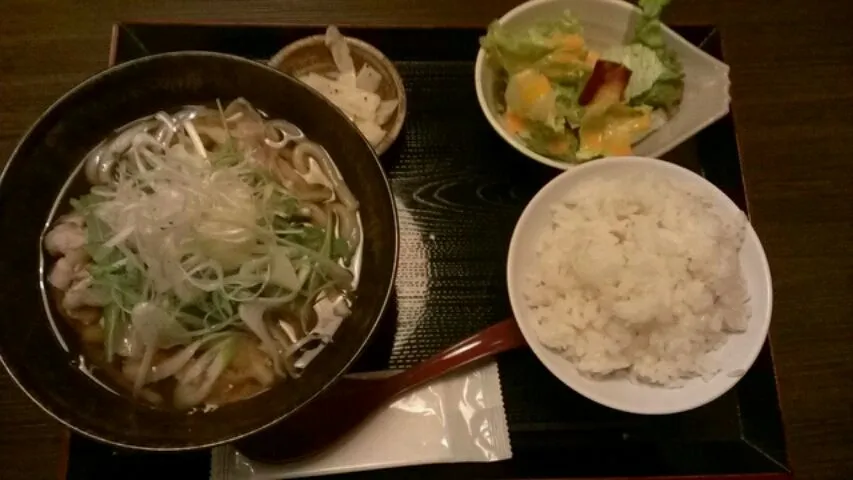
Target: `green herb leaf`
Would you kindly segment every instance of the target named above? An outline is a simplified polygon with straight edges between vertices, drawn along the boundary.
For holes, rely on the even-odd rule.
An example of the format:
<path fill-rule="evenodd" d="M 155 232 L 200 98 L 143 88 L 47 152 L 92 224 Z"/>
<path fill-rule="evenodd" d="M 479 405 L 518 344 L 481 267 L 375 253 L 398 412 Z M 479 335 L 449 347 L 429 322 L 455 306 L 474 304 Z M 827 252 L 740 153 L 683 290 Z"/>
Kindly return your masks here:
<path fill-rule="evenodd" d="M 671 115 L 680 104 L 683 97 L 684 83 L 684 76 L 683 67 L 675 52 L 665 45 L 660 15 L 663 9 L 671 0 L 640 0 L 639 5 L 642 10 L 642 14 L 637 24 L 632 42 L 643 45 L 655 51 L 665 70 L 649 90 L 632 100 L 631 105 L 648 105 L 654 108 L 661 108 Z"/>

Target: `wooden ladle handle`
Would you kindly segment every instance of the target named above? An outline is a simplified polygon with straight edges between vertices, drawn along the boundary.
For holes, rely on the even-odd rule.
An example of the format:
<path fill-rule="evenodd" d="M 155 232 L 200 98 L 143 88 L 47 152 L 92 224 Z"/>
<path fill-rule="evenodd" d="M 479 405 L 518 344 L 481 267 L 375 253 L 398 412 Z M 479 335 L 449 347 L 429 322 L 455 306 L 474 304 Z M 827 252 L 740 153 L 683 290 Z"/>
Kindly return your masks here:
<path fill-rule="evenodd" d="M 514 318 L 509 318 L 487 328 L 437 354 L 425 361 L 388 379 L 389 395 L 395 397 L 416 388 L 433 379 L 441 377 L 454 370 L 483 358 L 524 346 L 526 342 Z"/>

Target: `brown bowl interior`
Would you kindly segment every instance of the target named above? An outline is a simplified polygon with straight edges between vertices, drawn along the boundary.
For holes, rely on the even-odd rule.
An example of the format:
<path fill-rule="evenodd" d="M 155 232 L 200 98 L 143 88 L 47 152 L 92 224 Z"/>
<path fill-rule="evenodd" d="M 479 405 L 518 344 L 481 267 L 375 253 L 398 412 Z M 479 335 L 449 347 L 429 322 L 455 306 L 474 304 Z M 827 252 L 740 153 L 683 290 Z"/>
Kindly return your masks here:
<path fill-rule="evenodd" d="M 126 63 L 94 76 L 58 100 L 24 136 L 0 179 L 0 244 L 6 253 L 0 262 L 0 276 L 9 280 L 0 291 L 0 359 L 21 388 L 45 411 L 75 430 L 96 439 L 125 447 L 155 450 L 181 450 L 207 447 L 235 440 L 284 419 L 332 384 L 354 361 L 376 327 L 388 301 L 396 267 L 397 226 L 395 209 L 389 185 L 373 150 L 345 117 L 321 96 L 298 81 L 261 64 L 234 56 L 202 52 L 182 52 L 152 56 Z M 69 208 L 64 198 L 56 198 L 67 185 L 72 196 L 88 189 L 82 179 L 67 183 L 78 171 L 82 157 L 111 131 L 135 119 L 161 110 L 173 111 L 183 105 L 213 102 L 218 98 L 225 104 L 240 95 L 272 116 L 291 121 L 328 150 L 361 206 L 364 238 L 360 287 L 350 316 L 336 333 L 335 341 L 319 356 L 301 378 L 286 380 L 264 394 L 201 415 L 154 409 L 102 388 L 77 368 L 74 361 L 80 346 L 76 337 L 63 335 L 67 349 L 54 332 L 67 333 L 66 325 L 50 303 L 43 303 L 44 275 L 52 262 L 41 250 L 41 235 L 52 214 L 62 214 Z"/>
<path fill-rule="evenodd" d="M 346 37 L 356 70 L 357 71 L 365 64 L 369 65 L 383 77 L 377 93 L 383 100 L 398 99 L 399 105 L 389 120 L 381 126 L 387 132 L 380 144 L 375 147 L 378 154 L 384 153 L 397 138 L 402 128 L 406 114 L 406 96 L 402 79 L 390 60 L 373 46 L 355 38 Z M 333 58 L 327 46 L 323 35 L 315 35 L 299 40 L 288 45 L 276 54 L 270 62 L 271 66 L 285 73 L 298 76 L 313 72 L 323 74 L 337 71 Z"/>

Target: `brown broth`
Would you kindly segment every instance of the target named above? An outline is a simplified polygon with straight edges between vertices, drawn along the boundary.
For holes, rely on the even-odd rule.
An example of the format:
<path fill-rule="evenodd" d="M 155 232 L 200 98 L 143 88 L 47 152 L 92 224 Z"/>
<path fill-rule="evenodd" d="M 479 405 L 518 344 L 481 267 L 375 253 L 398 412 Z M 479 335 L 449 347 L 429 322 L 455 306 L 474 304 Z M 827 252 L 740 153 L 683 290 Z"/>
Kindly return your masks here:
<path fill-rule="evenodd" d="M 65 329 L 76 340 L 82 355 L 79 368 L 100 384 L 108 386 L 110 390 L 120 394 L 132 395 L 133 383 L 124 373 L 125 364 L 129 359 L 116 355 L 112 362 L 107 362 L 103 342 L 103 331 L 99 324 L 84 325 L 79 321 L 69 316 L 62 306 L 63 292 L 50 285 L 49 290 L 50 298 L 64 322 Z M 205 404 L 218 406 L 250 398 L 269 389 L 252 378 L 246 378 L 233 382 L 235 375 L 228 375 L 229 370 L 215 382 L 213 390 L 206 400 Z M 172 376 L 154 383 L 147 384 L 142 390 L 139 399 L 150 406 L 159 409 L 174 410 L 172 399 L 177 380 Z M 155 355 L 152 364 L 156 365 L 160 361 L 164 360 L 179 351 L 181 347 L 176 347 L 171 349 L 158 351 Z M 87 329 L 97 328 L 101 330 L 100 338 L 87 338 Z"/>

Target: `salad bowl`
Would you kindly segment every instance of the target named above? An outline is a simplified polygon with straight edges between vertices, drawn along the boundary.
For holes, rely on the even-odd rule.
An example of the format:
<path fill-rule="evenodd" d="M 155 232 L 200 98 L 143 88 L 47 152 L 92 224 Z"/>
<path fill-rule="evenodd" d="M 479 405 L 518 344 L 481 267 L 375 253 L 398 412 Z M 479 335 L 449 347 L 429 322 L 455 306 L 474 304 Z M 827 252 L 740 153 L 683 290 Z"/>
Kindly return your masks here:
<path fill-rule="evenodd" d="M 621 0 L 532 0 L 518 6 L 493 23 L 488 34 L 482 38 L 475 66 L 475 86 L 478 100 L 484 115 L 496 132 L 507 142 L 527 157 L 552 167 L 564 170 L 584 161 L 610 155 L 635 155 L 658 158 L 729 112 L 729 67 L 656 20 L 667 0 L 644 0 L 640 2 L 641 9 Z M 616 151 L 585 151 L 583 141 L 573 143 L 574 150 L 567 151 L 561 142 L 556 154 L 549 150 L 549 145 L 521 135 L 506 122 L 506 104 L 507 76 L 501 60 L 489 54 L 504 47 L 513 53 L 537 52 L 536 47 L 561 32 L 578 33 L 586 50 L 611 61 L 614 47 L 643 43 L 653 49 L 669 68 L 666 56 L 674 56 L 681 71 L 662 71 L 656 59 L 630 58 L 630 48 L 621 49 L 620 55 L 625 61 L 618 60 L 630 69 L 630 78 L 648 86 L 654 81 L 654 88 L 661 86 L 669 78 L 679 77 L 682 82 L 677 96 L 665 91 L 666 86 L 658 91 L 648 90 L 630 101 L 632 107 L 660 93 L 648 120 L 649 127 L 630 132 L 630 141 Z M 561 117 L 560 99 L 557 95 L 557 119 Z M 575 98 L 573 107 L 583 115 Z M 566 129 L 577 127 L 567 120 Z M 587 80 L 598 74 L 593 71 L 591 76 L 587 71 Z M 515 42 L 507 47 L 499 42 Z M 589 70 L 596 62 L 590 58 Z M 629 104 L 629 97 L 622 101 Z"/>

